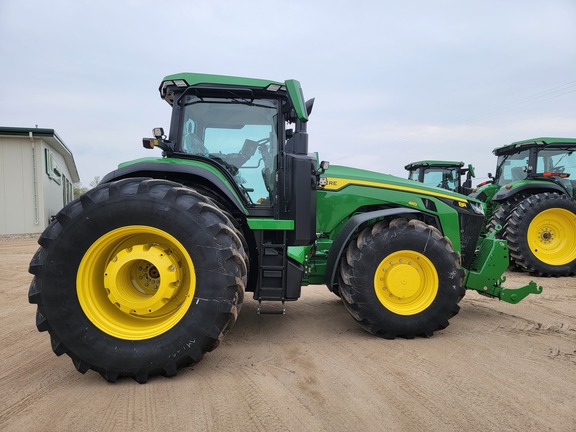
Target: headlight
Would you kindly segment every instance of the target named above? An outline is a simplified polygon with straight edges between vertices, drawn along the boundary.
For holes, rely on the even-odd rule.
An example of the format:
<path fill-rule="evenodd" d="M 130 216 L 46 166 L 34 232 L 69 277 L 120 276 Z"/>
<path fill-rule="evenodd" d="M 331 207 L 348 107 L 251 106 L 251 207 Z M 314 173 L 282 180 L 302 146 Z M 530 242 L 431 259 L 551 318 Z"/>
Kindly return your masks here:
<path fill-rule="evenodd" d="M 484 215 L 485 213 L 483 204 L 481 202 L 469 201 L 470 206 L 474 212 L 475 213 L 479 215 Z"/>

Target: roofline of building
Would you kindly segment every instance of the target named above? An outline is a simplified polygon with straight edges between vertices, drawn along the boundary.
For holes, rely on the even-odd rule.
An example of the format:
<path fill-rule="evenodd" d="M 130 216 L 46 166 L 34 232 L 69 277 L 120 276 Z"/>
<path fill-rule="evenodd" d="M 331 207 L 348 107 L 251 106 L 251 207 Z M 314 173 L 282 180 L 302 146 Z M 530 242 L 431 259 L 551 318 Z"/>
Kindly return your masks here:
<path fill-rule="evenodd" d="M 69 148 L 65 144 L 61 138 L 57 135 L 54 129 L 38 128 L 10 127 L 4 127 L 0 126 L 0 136 L 15 136 L 24 138 L 27 137 L 32 139 L 35 138 L 42 138 L 50 144 L 62 154 L 68 166 L 73 183 L 78 183 L 80 179 L 73 155 Z"/>

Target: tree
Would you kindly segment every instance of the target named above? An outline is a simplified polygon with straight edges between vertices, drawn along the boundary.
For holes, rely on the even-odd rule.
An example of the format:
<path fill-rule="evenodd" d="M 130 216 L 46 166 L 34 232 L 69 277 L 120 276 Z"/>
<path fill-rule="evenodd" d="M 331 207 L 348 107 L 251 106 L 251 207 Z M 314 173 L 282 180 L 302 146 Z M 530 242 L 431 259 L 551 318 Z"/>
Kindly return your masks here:
<path fill-rule="evenodd" d="M 74 197 L 75 199 L 80 197 L 82 195 L 88 191 L 88 188 L 84 186 L 83 187 L 81 182 L 79 182 L 74 184 Z"/>
<path fill-rule="evenodd" d="M 81 182 L 75 183 L 74 186 L 74 199 L 78 198 L 89 190 L 97 186 L 99 183 L 101 179 L 99 176 L 95 176 L 91 182 L 89 183 L 89 187 L 83 186 Z"/>
<path fill-rule="evenodd" d="M 101 177 L 99 176 L 95 176 L 91 182 L 89 183 L 90 189 L 95 187 L 100 183 Z"/>

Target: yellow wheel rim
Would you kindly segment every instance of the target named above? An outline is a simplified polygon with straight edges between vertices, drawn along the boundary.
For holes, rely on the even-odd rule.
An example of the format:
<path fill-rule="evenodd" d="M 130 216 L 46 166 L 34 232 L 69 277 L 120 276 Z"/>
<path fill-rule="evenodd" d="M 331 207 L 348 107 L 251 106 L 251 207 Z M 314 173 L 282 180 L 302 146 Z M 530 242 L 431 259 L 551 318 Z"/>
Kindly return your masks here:
<path fill-rule="evenodd" d="M 400 315 L 414 315 L 427 309 L 437 296 L 439 283 L 438 274 L 433 264 L 427 257 L 420 253 L 408 250 L 402 250 L 389 255 L 381 261 L 374 275 L 374 289 L 381 304 L 390 311 Z"/>
<path fill-rule="evenodd" d="M 132 340 L 142 340 L 152 338 L 164 333 L 176 325 L 189 309 L 195 292 L 196 280 L 193 262 L 182 244 L 171 235 L 159 229 L 147 226 L 127 226 L 109 232 L 101 237 L 88 249 L 80 263 L 77 275 L 77 293 L 80 304 L 87 317 L 94 325 L 107 334 L 121 339 Z"/>
<path fill-rule="evenodd" d="M 540 212 L 530 223 L 527 234 L 527 239 L 531 252 L 541 261 L 550 265 L 564 265 L 570 263 L 576 259 L 576 215 L 572 212 L 568 210 L 560 208 L 553 208 Z"/>

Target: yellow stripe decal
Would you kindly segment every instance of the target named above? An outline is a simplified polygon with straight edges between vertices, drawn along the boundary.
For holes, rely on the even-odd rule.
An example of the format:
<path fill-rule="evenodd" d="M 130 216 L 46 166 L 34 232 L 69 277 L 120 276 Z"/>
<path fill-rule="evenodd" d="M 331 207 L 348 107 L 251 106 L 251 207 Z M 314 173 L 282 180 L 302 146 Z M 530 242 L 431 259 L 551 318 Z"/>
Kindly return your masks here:
<path fill-rule="evenodd" d="M 366 186 L 396 190 L 410 192 L 444 198 L 465 203 L 469 202 L 466 199 L 445 194 L 439 193 L 408 187 L 384 183 L 340 178 L 330 178 L 326 177 L 327 182 L 324 188 L 326 190 L 335 191 L 351 185 Z"/>

